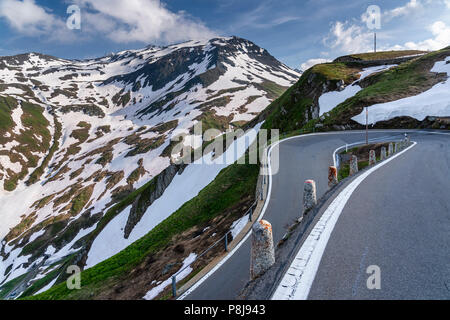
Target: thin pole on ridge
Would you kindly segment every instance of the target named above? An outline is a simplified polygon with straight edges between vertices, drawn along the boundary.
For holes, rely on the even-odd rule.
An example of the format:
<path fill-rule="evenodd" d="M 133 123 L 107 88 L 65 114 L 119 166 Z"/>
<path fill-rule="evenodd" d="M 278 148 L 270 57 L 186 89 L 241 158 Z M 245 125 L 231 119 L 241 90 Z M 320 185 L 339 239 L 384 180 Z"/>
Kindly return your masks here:
<path fill-rule="evenodd" d="M 366 107 L 366 145 L 370 144 L 369 143 L 368 134 L 368 107 Z"/>
<path fill-rule="evenodd" d="M 378 52 L 377 51 L 377 35 L 375 31 L 374 36 L 374 53 Z"/>

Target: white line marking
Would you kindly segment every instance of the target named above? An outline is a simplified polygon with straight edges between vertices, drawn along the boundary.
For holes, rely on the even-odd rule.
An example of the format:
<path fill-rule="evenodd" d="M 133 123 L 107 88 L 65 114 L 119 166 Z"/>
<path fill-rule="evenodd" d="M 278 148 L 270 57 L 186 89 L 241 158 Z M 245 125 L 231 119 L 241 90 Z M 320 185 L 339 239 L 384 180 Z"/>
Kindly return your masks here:
<path fill-rule="evenodd" d="M 248 233 L 234 249 L 227 255 L 211 270 L 196 283 L 178 298 L 178 300 L 182 300 L 194 291 L 213 274 L 227 261 L 231 258 L 234 254 L 242 245 L 247 240 L 251 233 L 251 228 Z M 354 134 L 361 134 L 366 132 L 364 131 L 354 131 L 348 132 L 334 132 L 316 133 L 304 135 L 296 136 L 284 139 L 278 142 L 269 148 L 269 154 L 268 159 L 271 159 L 270 156 L 273 147 L 279 145 L 280 143 L 295 139 L 304 138 L 313 136 L 324 135 Z M 272 173 L 271 162 L 270 160 L 268 165 L 269 169 L 269 173 L 268 190 L 266 201 L 258 220 L 261 220 L 264 215 L 270 201 L 270 197 L 272 188 Z M 393 129 L 391 130 L 374 130 L 370 132 L 375 133 L 380 133 L 384 132 L 394 134 L 407 132 L 411 133 L 432 134 L 437 134 L 450 135 L 445 133 L 410 130 Z"/>
<path fill-rule="evenodd" d="M 359 141 L 361 142 L 356 142 L 351 144 L 347 144 L 337 148 L 333 153 L 333 157 L 334 165 L 337 169 L 339 166 L 339 164 L 338 157 L 336 156 L 339 151 L 347 148 L 361 145 L 366 144 L 366 141 Z M 388 138 L 392 138 L 394 136 L 386 136 L 384 137 L 369 139 L 369 142 L 373 142 L 382 141 Z"/>
<path fill-rule="evenodd" d="M 353 131 L 349 132 L 334 132 L 316 133 L 304 135 L 296 136 L 288 138 L 282 140 L 277 142 L 269 147 L 268 156 L 268 167 L 269 173 L 268 190 L 265 203 L 260 215 L 257 220 L 261 220 L 264 216 L 270 201 L 270 197 L 272 188 L 272 174 L 271 157 L 272 149 L 282 143 L 290 140 L 322 135 L 329 135 L 352 134 L 361 134 L 366 132 L 364 131 Z M 177 298 L 177 300 L 183 300 L 194 291 L 202 284 L 224 264 L 231 258 L 234 254 L 247 240 L 251 234 L 251 229 L 247 234 L 235 248 L 228 254 L 212 269 L 198 281 L 190 288 Z M 395 130 L 379 130 L 371 132 L 375 133 L 379 133 L 383 132 L 396 134 Z"/>
<path fill-rule="evenodd" d="M 317 272 L 324 252 L 332 232 L 345 206 L 353 193 L 357 188 L 369 175 L 390 162 L 417 145 L 414 141 L 413 145 L 382 162 L 376 166 L 368 170 L 359 176 L 346 187 L 333 201 L 316 224 L 300 249 L 290 267 L 284 276 L 273 296 L 271 300 L 306 300 L 308 296 Z"/>

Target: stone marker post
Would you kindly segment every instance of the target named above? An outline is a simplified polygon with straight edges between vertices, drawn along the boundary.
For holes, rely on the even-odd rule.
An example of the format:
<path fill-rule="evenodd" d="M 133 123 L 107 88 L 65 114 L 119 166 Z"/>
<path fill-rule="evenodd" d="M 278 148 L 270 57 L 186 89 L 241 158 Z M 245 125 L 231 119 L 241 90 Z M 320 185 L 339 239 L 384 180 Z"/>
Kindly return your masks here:
<path fill-rule="evenodd" d="M 372 166 L 376 164 L 376 154 L 375 150 L 370 150 L 369 155 L 369 166 Z"/>
<path fill-rule="evenodd" d="M 275 262 L 275 252 L 273 238 L 272 227 L 270 223 L 264 220 L 261 220 L 253 225 L 252 230 L 251 262 L 250 269 L 251 278 L 252 280 L 264 274 Z"/>
<path fill-rule="evenodd" d="M 304 207 L 303 211 L 303 215 L 307 214 L 317 203 L 316 188 L 316 184 L 314 180 L 307 180 L 306 182 L 305 180 L 303 199 L 303 207 Z"/>
<path fill-rule="evenodd" d="M 331 189 L 332 188 L 338 184 L 338 172 L 336 167 L 332 166 L 329 167 L 328 176 L 328 185 Z"/>
<path fill-rule="evenodd" d="M 382 147 L 381 149 L 381 153 L 380 157 L 381 161 L 386 160 L 387 158 L 387 154 L 386 147 Z"/>
<path fill-rule="evenodd" d="M 350 161 L 350 176 L 355 175 L 357 172 L 358 174 L 358 161 L 357 157 L 353 155 Z"/>

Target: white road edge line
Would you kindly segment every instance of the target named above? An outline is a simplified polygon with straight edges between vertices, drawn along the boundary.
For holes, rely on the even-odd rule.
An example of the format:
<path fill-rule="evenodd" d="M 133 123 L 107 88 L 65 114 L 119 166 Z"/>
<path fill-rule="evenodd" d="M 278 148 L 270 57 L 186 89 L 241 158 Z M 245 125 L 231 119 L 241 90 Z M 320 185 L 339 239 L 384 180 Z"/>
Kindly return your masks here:
<path fill-rule="evenodd" d="M 270 201 L 270 197 L 272 188 L 272 176 L 271 157 L 272 149 L 282 143 L 290 140 L 322 135 L 333 135 L 345 133 L 346 134 L 360 134 L 365 132 L 363 131 L 348 131 L 346 132 L 334 132 L 316 133 L 310 134 L 291 137 L 278 141 L 269 147 L 268 156 L 268 170 L 269 168 L 268 190 L 265 203 L 260 215 L 257 220 L 261 220 L 264 216 Z M 212 269 L 190 288 L 177 298 L 177 300 L 183 300 L 190 294 L 194 291 L 203 283 L 234 255 L 234 254 L 247 240 L 251 234 L 251 229 L 247 234 L 235 248 L 228 254 Z M 394 131 L 384 130 L 380 130 L 375 132 L 397 133 Z M 335 156 L 334 159 L 335 162 Z"/>
<path fill-rule="evenodd" d="M 316 224 L 300 249 L 290 267 L 284 276 L 277 289 L 273 295 L 271 300 L 306 300 L 308 296 L 320 264 L 324 252 L 332 232 L 345 206 L 353 193 L 360 184 L 371 174 L 417 145 L 414 141 L 413 145 L 391 157 L 365 172 L 359 176 L 346 187 L 333 201 Z"/>

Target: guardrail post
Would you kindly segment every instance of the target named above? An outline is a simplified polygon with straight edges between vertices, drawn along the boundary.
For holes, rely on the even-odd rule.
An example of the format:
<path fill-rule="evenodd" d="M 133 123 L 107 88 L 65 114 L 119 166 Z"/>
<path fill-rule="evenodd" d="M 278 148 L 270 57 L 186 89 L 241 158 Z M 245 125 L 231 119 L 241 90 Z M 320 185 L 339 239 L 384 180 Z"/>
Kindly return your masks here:
<path fill-rule="evenodd" d="M 265 273 L 268 269 L 274 265 L 275 261 L 275 251 L 274 247 L 272 227 L 270 223 L 264 220 L 262 220 L 254 224 L 252 228 L 252 236 L 251 257 L 250 274 L 252 279 L 255 279 Z"/>
<path fill-rule="evenodd" d="M 376 154 L 375 150 L 370 150 L 369 155 L 369 166 L 372 166 L 376 164 Z"/>
<path fill-rule="evenodd" d="M 349 171 L 350 176 L 354 175 L 358 173 L 358 161 L 357 157 L 353 155 L 350 161 L 350 173 Z"/>
<path fill-rule="evenodd" d="M 399 149 L 399 144 L 397 141 L 394 146 L 394 153 L 398 153 Z"/>
<path fill-rule="evenodd" d="M 390 143 L 389 146 L 389 152 L 388 157 L 392 156 L 393 154 L 393 143 Z"/>
<path fill-rule="evenodd" d="M 307 180 L 304 185 L 303 204 L 303 215 L 306 215 L 310 209 L 311 210 L 317 203 L 316 188 L 316 184 L 314 180 Z"/>
<path fill-rule="evenodd" d="M 380 154 L 381 161 L 386 160 L 387 156 L 386 149 L 386 147 L 382 147 L 381 150 L 381 156 Z"/>
<path fill-rule="evenodd" d="M 176 279 L 176 276 L 172 276 L 172 294 L 173 298 L 176 298 L 177 296 Z"/>
<path fill-rule="evenodd" d="M 225 251 L 228 252 L 228 232 L 225 236 L 224 241 L 225 239 L 224 243 L 225 241 L 224 245 L 225 243 Z"/>
<path fill-rule="evenodd" d="M 331 189 L 332 188 L 338 184 L 338 177 L 337 168 L 333 166 L 331 166 L 329 167 L 328 178 L 328 185 Z"/>

